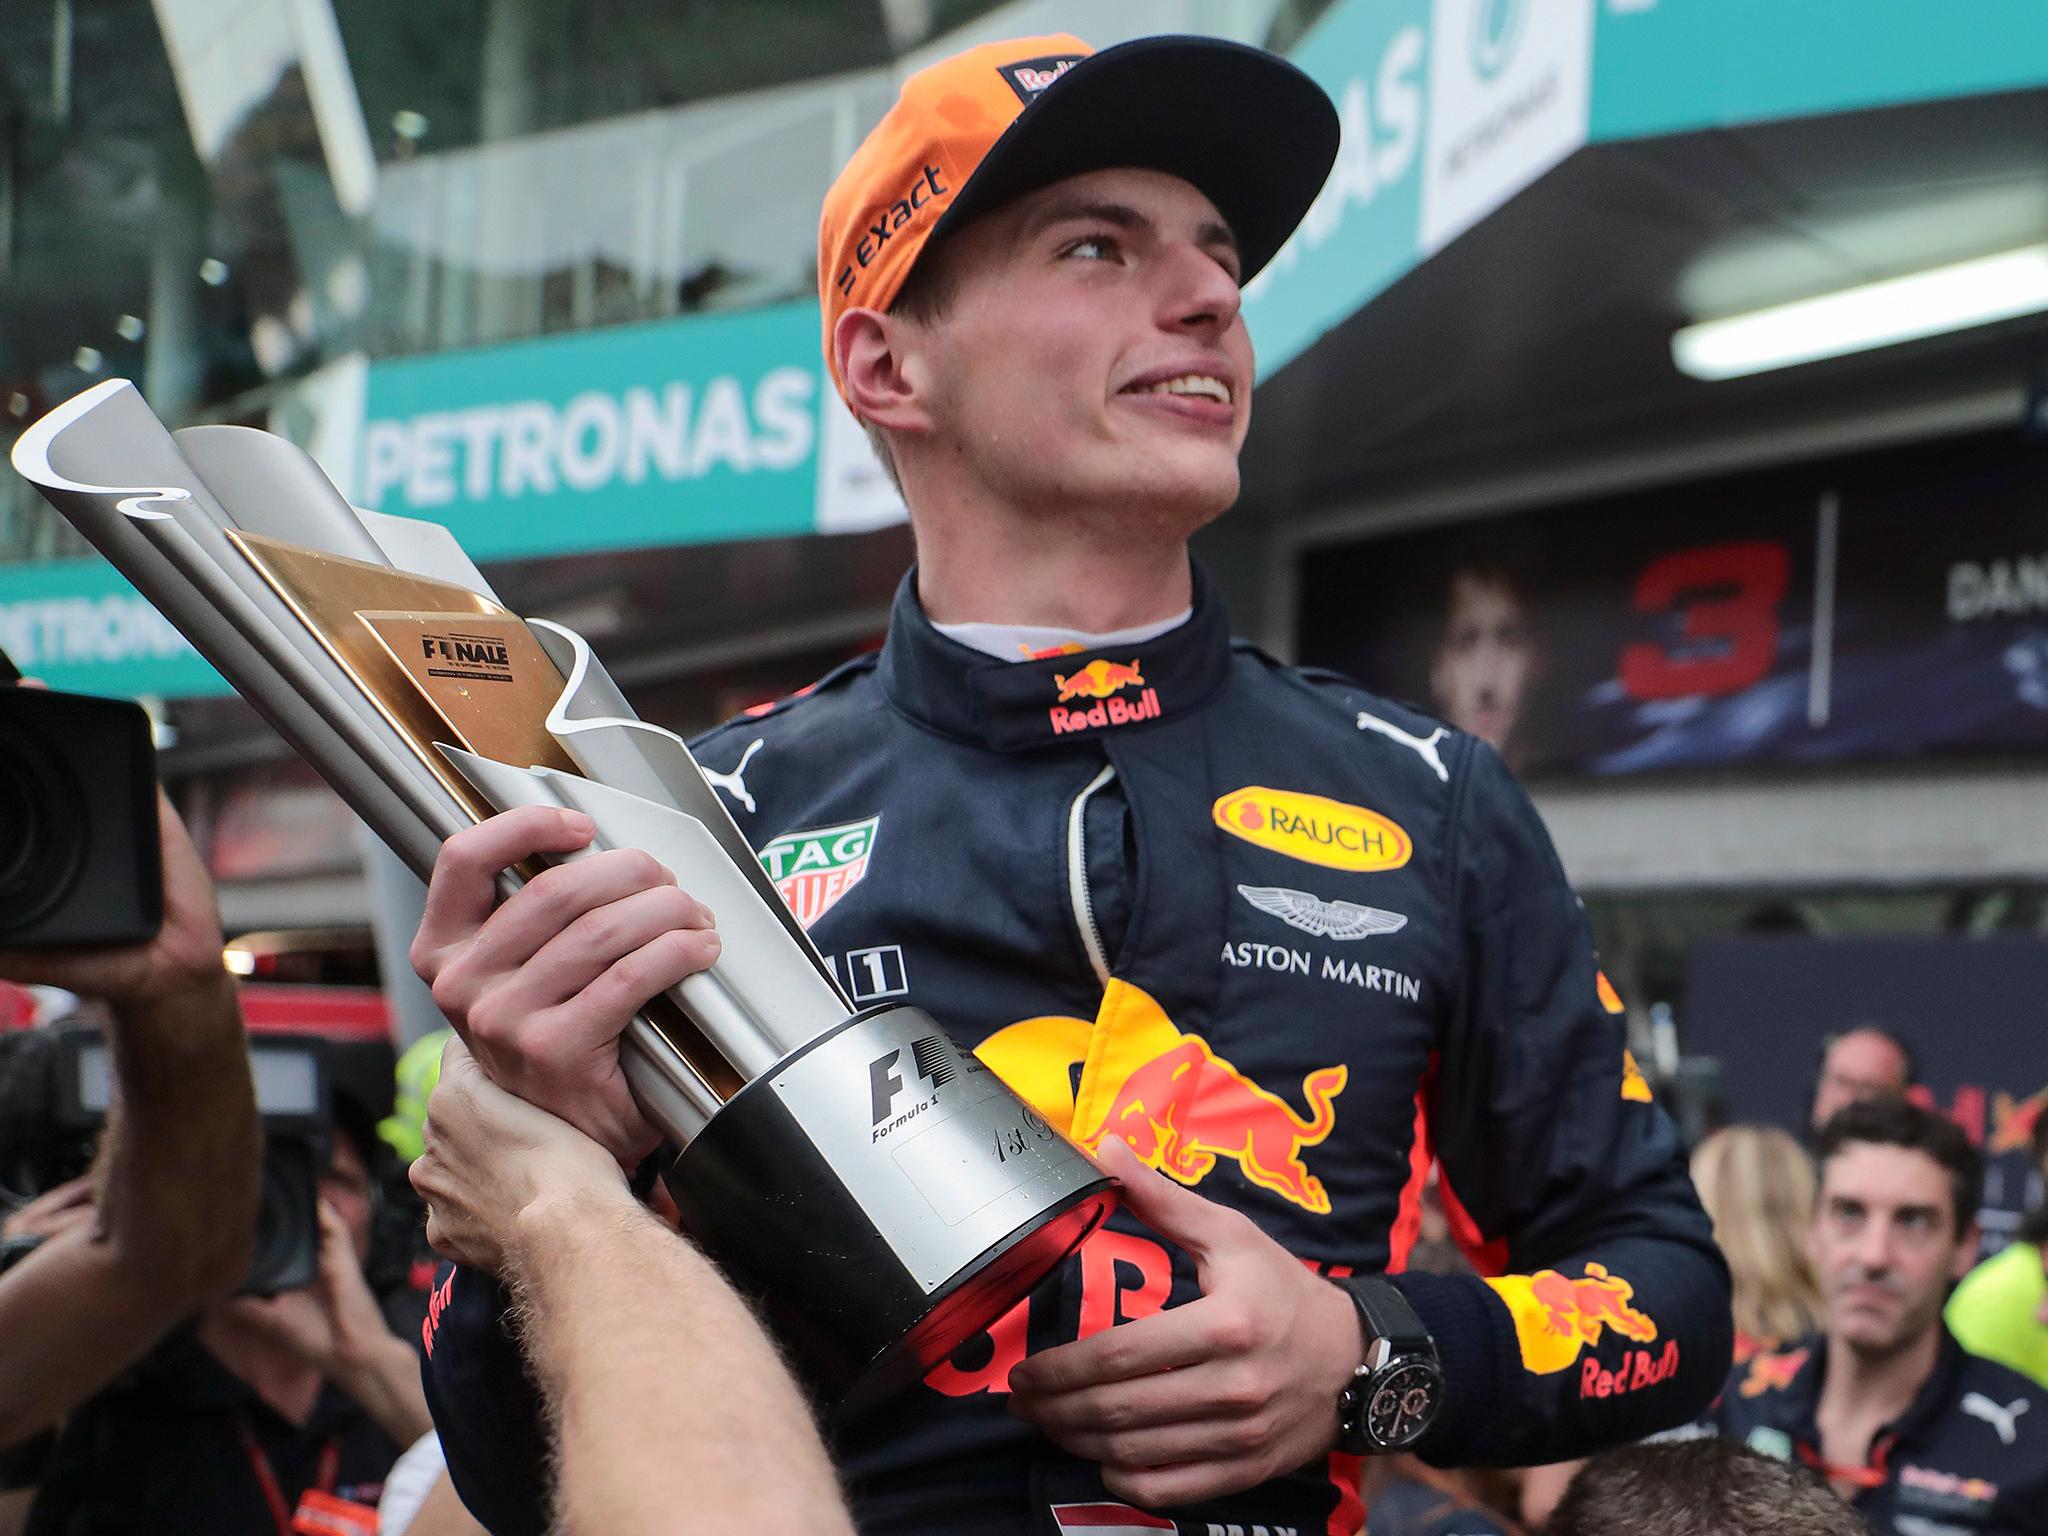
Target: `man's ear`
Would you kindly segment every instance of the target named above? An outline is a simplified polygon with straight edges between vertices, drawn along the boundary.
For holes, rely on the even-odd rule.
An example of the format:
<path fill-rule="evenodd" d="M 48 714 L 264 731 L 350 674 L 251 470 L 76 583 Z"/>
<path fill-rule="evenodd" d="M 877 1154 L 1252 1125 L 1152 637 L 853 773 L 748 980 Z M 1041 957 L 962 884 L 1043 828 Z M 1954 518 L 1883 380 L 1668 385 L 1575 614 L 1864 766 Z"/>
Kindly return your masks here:
<path fill-rule="evenodd" d="M 1967 1275 L 1975 1265 L 1981 1244 L 1981 1224 L 1975 1221 L 1962 1235 L 1950 1266 L 1950 1278 L 1958 1282 Z"/>
<path fill-rule="evenodd" d="M 887 429 L 915 431 L 928 428 L 929 420 L 914 373 L 903 348 L 909 327 L 907 321 L 868 308 L 852 308 L 840 316 L 833 333 L 834 356 L 850 404 L 856 417 Z"/>

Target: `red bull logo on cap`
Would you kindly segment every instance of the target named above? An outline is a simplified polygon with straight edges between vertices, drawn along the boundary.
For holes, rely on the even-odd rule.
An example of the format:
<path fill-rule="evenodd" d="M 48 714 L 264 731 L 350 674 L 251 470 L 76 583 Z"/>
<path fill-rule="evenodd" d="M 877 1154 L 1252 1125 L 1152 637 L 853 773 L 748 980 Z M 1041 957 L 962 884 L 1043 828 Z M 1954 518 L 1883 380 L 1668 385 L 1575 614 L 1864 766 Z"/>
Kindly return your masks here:
<path fill-rule="evenodd" d="M 1177 1028 L 1152 996 L 1121 980 L 1111 980 L 1097 1022 L 1052 1017 L 1022 1021 L 984 1042 L 977 1052 L 1016 1091 L 1090 1151 L 1107 1135 L 1120 1136 L 1144 1162 L 1189 1186 L 1199 1185 L 1222 1160 L 1233 1161 L 1246 1180 L 1318 1215 L 1331 1212 L 1329 1191 L 1308 1167 L 1302 1154 L 1326 1141 L 1336 1123 L 1334 1103 L 1346 1084 L 1349 1069 L 1341 1064 L 1310 1072 L 1300 1086 L 1306 1115 L 1215 1053 L 1206 1040 Z M 1077 1056 L 1083 1061 L 1078 1090 L 1065 1098 Z"/>

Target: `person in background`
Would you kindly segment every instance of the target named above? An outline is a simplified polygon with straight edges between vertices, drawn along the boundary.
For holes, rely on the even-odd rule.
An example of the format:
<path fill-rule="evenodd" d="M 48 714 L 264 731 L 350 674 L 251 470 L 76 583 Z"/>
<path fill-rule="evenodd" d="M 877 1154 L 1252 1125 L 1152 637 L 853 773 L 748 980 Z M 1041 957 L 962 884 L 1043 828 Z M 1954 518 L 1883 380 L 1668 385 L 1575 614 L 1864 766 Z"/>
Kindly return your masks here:
<path fill-rule="evenodd" d="M 1840 1536 L 1870 1536 L 1871 1525 L 1831 1494 L 1823 1482 L 1804 1469 L 1710 1438 L 1627 1447 L 1603 1453 L 1586 1463 L 1557 1506 L 1543 1536 Z"/>
<path fill-rule="evenodd" d="M 2010 1369 L 1967 1353 L 1943 1324 L 1942 1309 L 1950 1286 L 1965 1273 L 1976 1250 L 1983 1161 L 1961 1130 L 1934 1112 L 1891 1097 L 1851 1104 L 1827 1124 L 1820 1137 L 1820 1185 L 1808 1240 L 1827 1306 L 1824 1331 L 1785 1348 L 1761 1353 L 1733 1372 L 1706 1420 L 1723 1437 L 1817 1471 L 1881 1532 L 1918 1536 L 1937 1531 L 2048 1533 L 2048 1394 Z"/>
<path fill-rule="evenodd" d="M 1810 1159 L 1790 1135 L 1774 1126 L 1738 1125 L 1722 1128 L 1703 1141 L 1691 1157 L 1692 1176 L 1733 1278 L 1732 1304 L 1736 1330 L 1734 1363 L 1740 1365 L 1765 1348 L 1820 1330 L 1825 1308 L 1819 1284 L 1806 1249 L 1817 1183 Z"/>
<path fill-rule="evenodd" d="M 110 1536 L 261 1536 L 310 1528 L 336 1536 L 372 1536 L 382 1481 L 400 1451 L 430 1427 L 415 1351 L 390 1330 L 362 1269 L 370 1248 L 375 1127 L 368 1114 L 338 1094 L 330 1159 L 318 1182 L 319 1268 L 313 1284 L 272 1296 L 239 1295 L 210 1304 L 191 1329 L 174 1334 L 125 1377 L 71 1414 L 42 1468 L 26 1528 L 28 1536 L 58 1536 L 85 1530 Z"/>
<path fill-rule="evenodd" d="M 635 1200 L 615 1158 L 581 1132 L 492 1084 L 459 1041 L 449 1044 L 412 1180 L 429 1207 L 429 1238 L 450 1259 L 511 1278 L 523 1305 L 521 1332 L 555 1422 L 560 1530 L 636 1536 L 681 1530 L 853 1532 L 830 1460 L 802 1395 L 755 1316 L 695 1247 Z"/>
<path fill-rule="evenodd" d="M 1825 1039 L 1809 1115 L 1810 1132 L 1816 1137 L 1840 1109 L 1851 1103 L 1884 1096 L 1906 1096 L 1918 1080 L 1917 1064 L 1909 1045 L 1890 1032 L 1874 1025 L 1864 1025 Z"/>
<path fill-rule="evenodd" d="M 194 1310 L 228 1293 L 247 1271 L 254 1239 L 260 1146 L 255 1100 L 234 986 L 221 961 L 222 939 L 212 886 L 176 812 L 159 796 L 159 832 L 165 916 L 157 936 L 144 944 L 73 951 L 0 951 L 0 975 L 96 998 L 106 1004 L 117 1093 L 91 1179 L 53 1197 L 10 1232 L 13 1262 L 0 1275 L 0 1447 L 19 1446 L 92 1396 Z"/>
<path fill-rule="evenodd" d="M 1537 663 L 1528 605 L 1521 582 L 1504 564 L 1474 563 L 1455 570 L 1447 583 L 1443 629 L 1429 671 L 1433 704 L 1450 724 L 1488 742 L 1513 771 L 1523 766 L 1518 736 Z"/>
<path fill-rule="evenodd" d="M 2022 1222 L 2005 1248 L 1973 1269 L 1956 1290 L 1946 1310 L 1946 1324 L 1966 1349 L 2018 1371 L 2048 1389 L 2048 1168 L 2048 1112 L 2037 1112 L 2029 1142 L 2033 1167 L 2043 1185 L 2044 1195 Z"/>

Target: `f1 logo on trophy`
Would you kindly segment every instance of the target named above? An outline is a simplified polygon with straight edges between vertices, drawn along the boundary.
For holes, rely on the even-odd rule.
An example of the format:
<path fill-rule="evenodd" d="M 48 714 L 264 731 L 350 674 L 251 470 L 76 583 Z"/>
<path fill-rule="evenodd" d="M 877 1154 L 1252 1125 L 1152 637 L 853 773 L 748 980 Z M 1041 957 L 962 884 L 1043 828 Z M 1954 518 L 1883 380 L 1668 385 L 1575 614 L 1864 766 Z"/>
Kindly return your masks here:
<path fill-rule="evenodd" d="M 1016 1302 L 1108 1216 L 1115 1184 L 922 1012 L 896 1001 L 858 1010 L 806 936 L 679 736 L 637 718 L 585 641 L 565 627 L 508 612 L 445 527 L 352 508 L 305 453 L 264 431 L 219 425 L 167 432 L 129 382 L 113 379 L 57 408 L 18 439 L 12 462 L 227 678 L 415 871 L 425 877 L 445 836 L 501 810 L 542 803 L 589 813 L 598 828 L 589 850 L 645 849 L 720 915 L 721 958 L 645 1008 L 622 1040 L 623 1067 L 647 1114 L 681 1150 L 665 1174 L 689 1232 L 742 1290 L 756 1296 L 814 1390 L 828 1403 L 866 1401 L 923 1373 Z M 898 1127 L 876 1136 L 876 1108 L 890 1079 Z"/>

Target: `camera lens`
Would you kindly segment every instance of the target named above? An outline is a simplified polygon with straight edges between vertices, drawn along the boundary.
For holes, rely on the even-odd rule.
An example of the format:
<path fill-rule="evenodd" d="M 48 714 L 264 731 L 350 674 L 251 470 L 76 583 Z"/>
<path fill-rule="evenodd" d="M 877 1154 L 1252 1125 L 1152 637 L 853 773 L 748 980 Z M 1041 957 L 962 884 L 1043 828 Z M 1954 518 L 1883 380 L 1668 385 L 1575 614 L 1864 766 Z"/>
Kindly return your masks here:
<path fill-rule="evenodd" d="M 284 1136 L 267 1137 L 252 1264 L 239 1290 L 246 1294 L 269 1295 L 310 1284 L 317 1276 L 320 1237 L 317 1210 L 317 1183 L 321 1159 L 310 1141 Z"/>
<path fill-rule="evenodd" d="M 29 929 L 68 896 L 83 866 L 88 822 L 75 787 L 66 782 L 34 740 L 19 738 L 0 741 L 0 938 Z"/>

